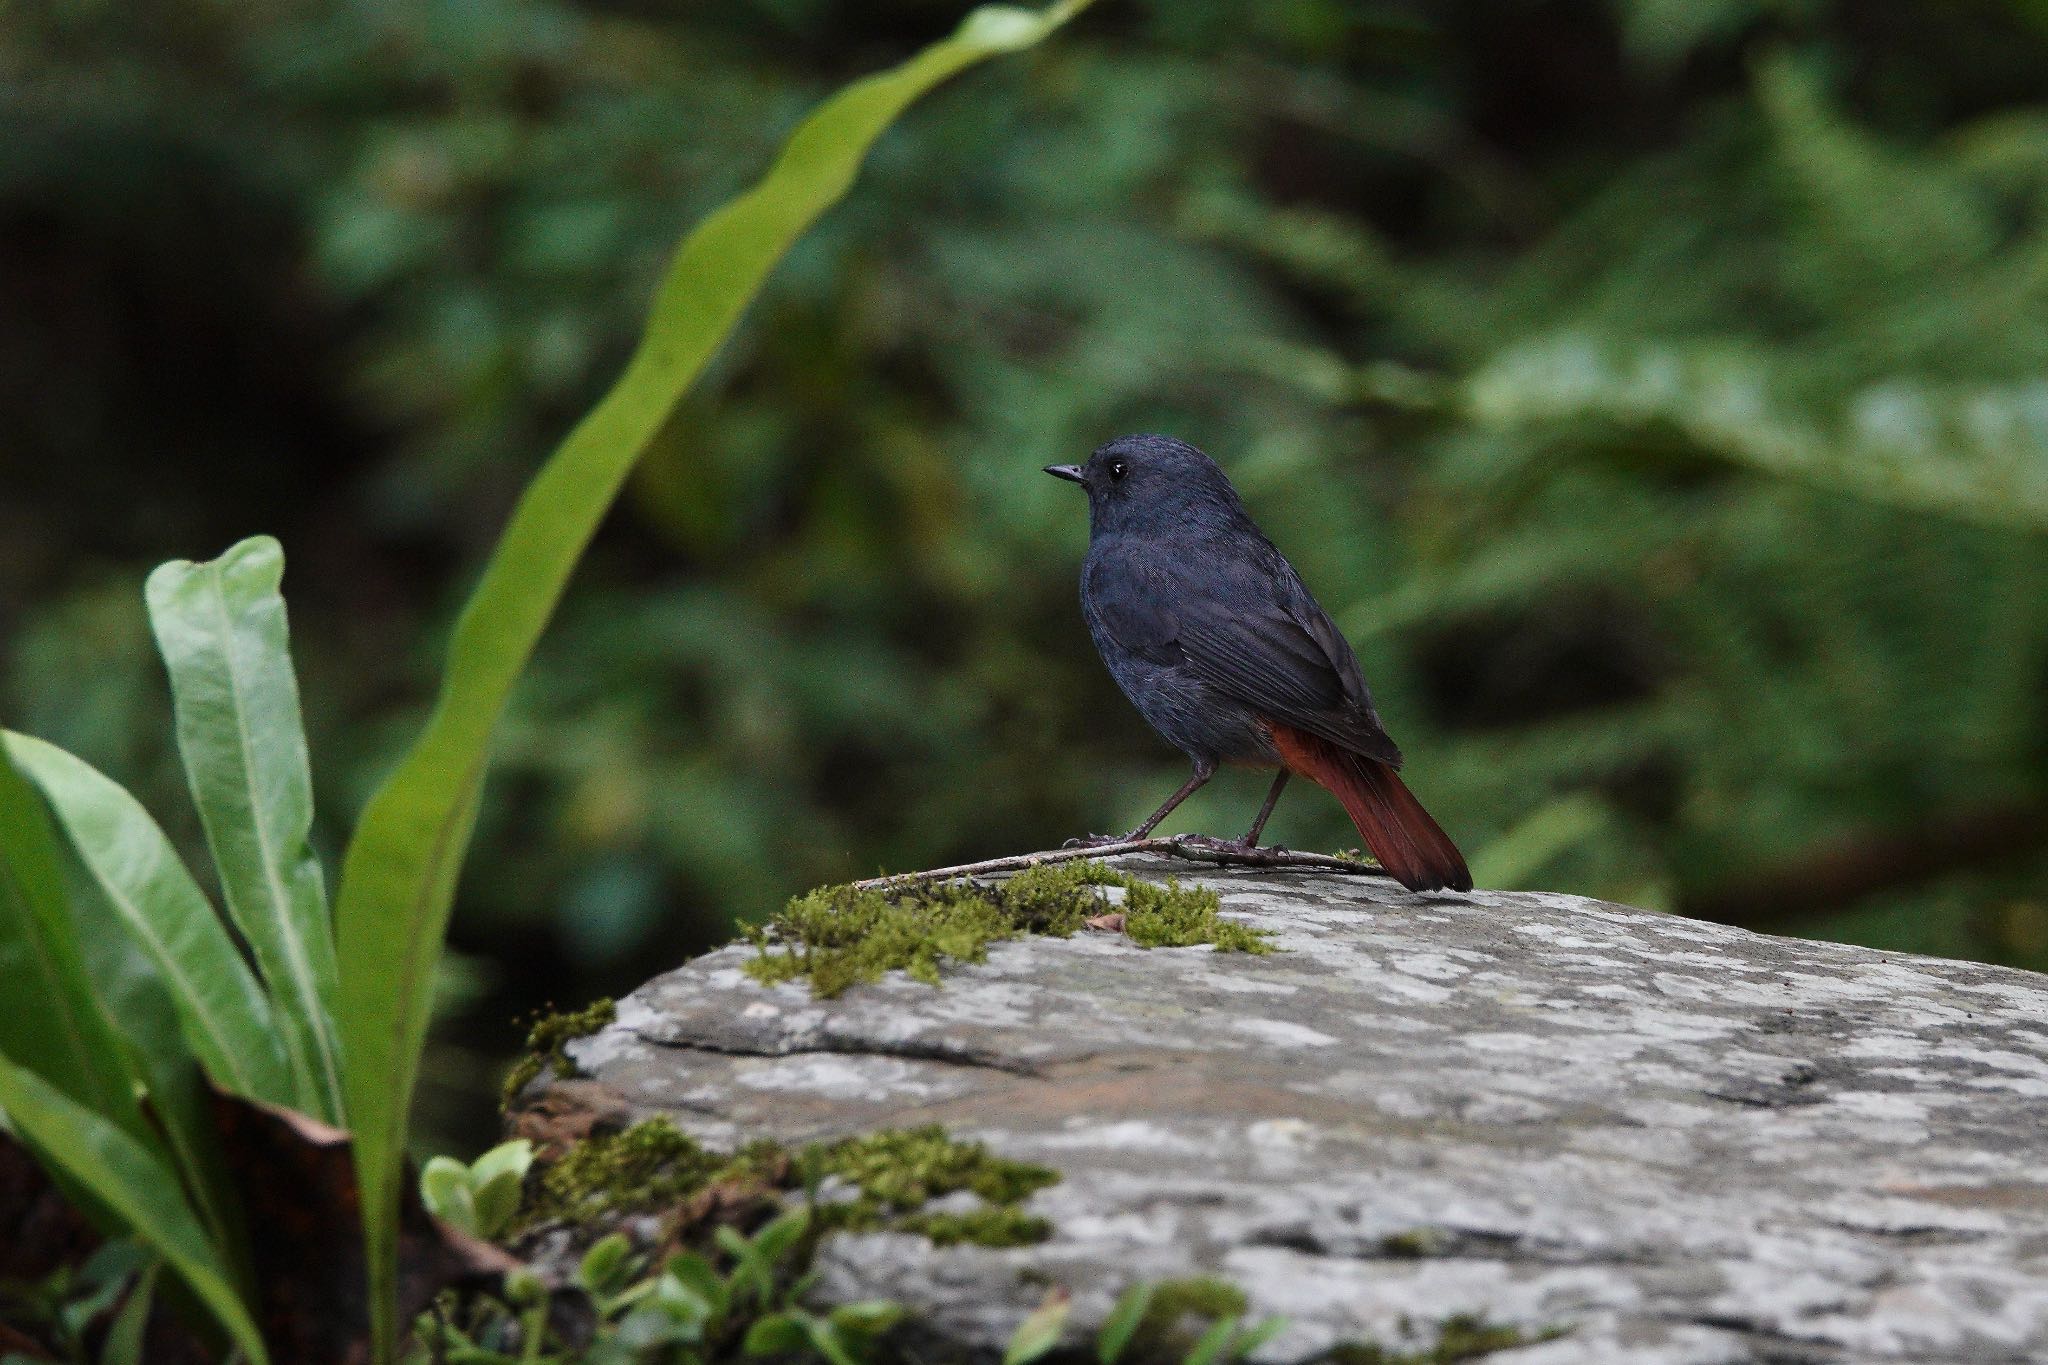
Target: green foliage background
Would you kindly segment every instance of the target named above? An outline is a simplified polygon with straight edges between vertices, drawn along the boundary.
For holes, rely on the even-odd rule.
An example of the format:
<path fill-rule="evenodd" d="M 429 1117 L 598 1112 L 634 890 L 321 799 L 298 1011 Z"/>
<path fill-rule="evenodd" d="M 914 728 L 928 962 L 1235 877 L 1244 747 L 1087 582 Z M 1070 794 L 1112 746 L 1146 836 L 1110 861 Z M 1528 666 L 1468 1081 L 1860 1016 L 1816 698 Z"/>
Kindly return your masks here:
<path fill-rule="evenodd" d="M 1105 0 L 1052 47 L 966 76 L 888 134 L 851 198 L 798 248 L 611 517 L 516 703 L 456 911 L 450 1018 L 429 1079 L 474 1120 L 523 1011 L 621 989 L 816 882 L 1032 847 L 1135 822 L 1182 776 L 1101 673 L 1073 602 L 1086 521 L 1074 490 L 1036 472 L 1126 430 L 1171 430 L 1214 452 L 1355 641 L 1419 789 L 1493 884 L 1571 889 L 1791 931 L 2048 967 L 2048 66 L 2048 9 L 2027 1 L 1613 0 L 1375 4 Z M 920 0 L 489 0 L 50 1 L 0 12 L 0 717 L 86 756 L 166 813 L 181 811 L 167 707 L 136 588 L 146 566 L 266 530 L 283 539 L 327 853 L 422 715 L 450 619 L 525 478 L 621 366 L 675 233 L 755 177 L 805 108 L 951 28 L 963 7 Z M 1272 828 L 1298 846 L 1353 842 L 1335 803 L 1294 792 Z M 1175 827 L 1237 831 L 1264 779 L 1219 780 Z"/>

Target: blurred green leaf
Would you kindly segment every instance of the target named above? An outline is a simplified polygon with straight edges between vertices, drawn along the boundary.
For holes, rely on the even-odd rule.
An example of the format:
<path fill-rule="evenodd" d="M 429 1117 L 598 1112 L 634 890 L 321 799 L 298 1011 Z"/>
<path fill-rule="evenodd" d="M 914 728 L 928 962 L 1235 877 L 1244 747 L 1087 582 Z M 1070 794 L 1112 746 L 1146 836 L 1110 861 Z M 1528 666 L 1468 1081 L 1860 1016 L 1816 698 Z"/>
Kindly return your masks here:
<path fill-rule="evenodd" d="M 282 595 L 283 553 L 275 539 L 259 537 L 242 542 L 209 563 L 174 562 L 161 566 L 149 577 L 146 593 L 153 628 L 169 671 L 176 705 L 179 746 L 232 919 L 253 948 L 274 1002 L 277 1024 L 297 1082 L 297 1108 L 330 1122 L 342 1121 L 341 1064 L 329 1010 L 336 991 L 334 951 L 322 871 L 309 842 L 313 813 L 310 770 Z"/>
<path fill-rule="evenodd" d="M 1232 1358 L 1241 1360 L 1247 1359 L 1286 1329 L 1288 1321 L 1285 1317 L 1275 1315 L 1263 1319 L 1237 1336 L 1231 1344 Z"/>
<path fill-rule="evenodd" d="M 1117 1365 L 1145 1317 L 1156 1289 L 1155 1282 L 1139 1281 L 1132 1284 L 1117 1300 L 1097 1337 L 1097 1357 L 1101 1365 Z"/>
<path fill-rule="evenodd" d="M 1005 1348 L 1002 1365 L 1028 1365 L 1046 1355 L 1058 1346 L 1072 1308 L 1071 1295 L 1064 1288 L 1054 1287 L 1038 1307 L 1021 1322 Z"/>
<path fill-rule="evenodd" d="M 743 1341 L 743 1350 L 750 1355 L 771 1355 L 803 1352 L 810 1341 L 801 1323 L 794 1314 L 785 1312 L 772 1314 L 759 1319 L 750 1326 Z"/>
<path fill-rule="evenodd" d="M 1184 1359 L 1183 1365 L 1211 1365 L 1236 1358 L 1231 1348 L 1238 1334 L 1241 1318 L 1237 1315 L 1230 1315 L 1216 1321 L 1208 1327 L 1196 1341 Z"/>
<path fill-rule="evenodd" d="M 7 983 L 7 1008 L 0 1010 L 0 1057 L 37 1075 L 42 1081 L 138 1140 L 155 1140 L 133 1092 L 134 1072 L 103 1001 L 94 990 L 80 946 L 78 925 L 66 896 L 57 841 L 40 796 L 16 767 L 8 745 L 0 745 L 0 979 Z"/>
<path fill-rule="evenodd" d="M 593 1295 L 615 1294 L 621 1287 L 628 1272 L 632 1249 L 631 1241 L 621 1233 L 611 1233 L 600 1239 L 587 1250 L 578 1264 L 577 1282 Z"/>
<path fill-rule="evenodd" d="M 524 1139 L 515 1139 L 492 1148 L 472 1163 L 468 1173 L 478 1234 L 486 1238 L 497 1238 L 505 1231 L 518 1211 L 525 1178 L 534 1158 L 531 1143 Z"/>
<path fill-rule="evenodd" d="M 175 1005 L 184 1037 L 207 1070 L 222 1084 L 242 1095 L 283 1105 L 293 1101 L 291 1081 L 267 999 L 212 906 L 153 819 L 124 789 L 65 751 L 24 735 L 0 734 L 16 766 L 43 792 L 88 872 L 134 943 L 147 955 Z"/>
<path fill-rule="evenodd" d="M 230 1269 L 184 1201 L 176 1173 L 145 1146 L 15 1063 L 0 1057 L 0 1103 L 17 1131 L 58 1171 L 78 1183 L 122 1221 L 123 1226 L 162 1257 L 254 1365 L 266 1365 L 268 1358 L 261 1336 L 233 1286 Z"/>
<path fill-rule="evenodd" d="M 478 1221 L 467 1167 L 457 1159 L 442 1154 L 429 1159 L 420 1170 L 420 1198 L 430 1214 L 473 1236 L 478 1235 Z"/>
<path fill-rule="evenodd" d="M 150 1313 L 155 1305 L 155 1284 L 162 1262 L 153 1260 L 141 1271 L 120 1310 L 108 1328 L 99 1357 L 99 1365 L 147 1365 L 144 1356 L 145 1337 Z"/>
<path fill-rule="evenodd" d="M 888 1331 L 903 1319 L 907 1311 L 902 1304 L 884 1300 L 874 1300 L 839 1305 L 831 1310 L 827 1319 L 836 1330 L 858 1337 L 878 1336 Z"/>
<path fill-rule="evenodd" d="M 730 1295 L 726 1282 L 707 1258 L 694 1252 L 684 1251 L 671 1257 L 664 1268 L 665 1274 L 673 1278 L 704 1305 L 709 1316 L 716 1317 L 724 1315 L 728 1308 Z"/>
<path fill-rule="evenodd" d="M 1694 441 L 1702 452 L 1767 474 L 1995 525 L 2048 529 L 2048 380 L 1998 386 L 1938 385 L 1907 376 L 1866 384 L 1824 415 L 1799 411 L 1781 394 L 1779 377 L 1797 366 L 1740 345 L 1626 344 L 1581 333 L 1539 338 L 1509 350 L 1472 376 L 1467 391 L 1474 418 L 1495 428 L 1580 422 L 1667 423 Z"/>

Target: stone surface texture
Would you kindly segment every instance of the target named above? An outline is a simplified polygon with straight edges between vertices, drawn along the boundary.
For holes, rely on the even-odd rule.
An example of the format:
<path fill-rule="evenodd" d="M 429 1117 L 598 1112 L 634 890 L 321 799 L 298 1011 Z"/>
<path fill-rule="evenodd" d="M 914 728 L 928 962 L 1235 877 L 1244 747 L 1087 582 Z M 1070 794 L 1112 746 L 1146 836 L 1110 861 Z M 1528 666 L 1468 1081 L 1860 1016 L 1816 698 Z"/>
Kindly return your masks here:
<path fill-rule="evenodd" d="M 1136 858 L 1124 870 L 1216 888 L 1226 914 L 1272 931 L 1280 952 L 1259 958 L 1197 948 L 1144 950 L 1109 932 L 998 944 L 985 965 L 949 968 L 942 989 L 900 977 L 819 1002 L 802 981 L 765 989 L 741 972 L 747 949 L 729 947 L 662 976 L 621 1002 L 616 1025 L 568 1049 L 599 1089 L 717 1145 L 763 1136 L 794 1142 L 932 1122 L 1065 1176 L 1026 1205 L 1053 1223 L 1051 1240 L 1021 1249 L 943 1248 L 901 1233 L 837 1237 L 823 1249 L 821 1292 L 831 1299 L 897 1298 L 949 1346 L 994 1352 L 1055 1282 L 1073 1290 L 1077 1345 L 1131 1280 L 1212 1274 L 1290 1324 L 1260 1359 L 1304 1361 L 1344 1341 L 1415 1351 L 1458 1313 L 1556 1335 L 1489 1356 L 1497 1362 L 2015 1361 L 2048 1359 L 2048 978 L 2006 969 L 1770 937 L 1555 893 L 1411 896 L 1379 876 L 1236 870 Z"/>

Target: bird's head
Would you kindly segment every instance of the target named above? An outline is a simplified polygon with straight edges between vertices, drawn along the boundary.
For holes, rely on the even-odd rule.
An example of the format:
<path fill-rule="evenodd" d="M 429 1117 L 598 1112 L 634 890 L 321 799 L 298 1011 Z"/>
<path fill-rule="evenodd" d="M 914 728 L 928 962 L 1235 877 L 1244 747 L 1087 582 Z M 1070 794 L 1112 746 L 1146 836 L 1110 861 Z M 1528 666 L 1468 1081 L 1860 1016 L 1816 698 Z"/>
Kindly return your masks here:
<path fill-rule="evenodd" d="M 1165 530 L 1192 523 L 1225 523 L 1244 515 L 1237 494 L 1220 467 L 1200 449 L 1170 436 L 1142 434 L 1121 437 L 1097 448 L 1083 465 L 1048 465 L 1044 472 L 1081 485 L 1089 496 L 1091 531 L 1095 534 Z"/>

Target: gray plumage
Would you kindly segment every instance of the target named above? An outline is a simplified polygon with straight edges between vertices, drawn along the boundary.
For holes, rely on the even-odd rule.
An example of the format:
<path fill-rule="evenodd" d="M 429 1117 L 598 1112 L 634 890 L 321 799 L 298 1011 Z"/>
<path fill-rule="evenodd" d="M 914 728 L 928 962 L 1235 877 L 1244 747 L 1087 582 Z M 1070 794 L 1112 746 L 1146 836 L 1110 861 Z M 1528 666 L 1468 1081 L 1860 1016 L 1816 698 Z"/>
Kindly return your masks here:
<path fill-rule="evenodd" d="M 1049 466 L 1046 472 L 1082 485 L 1089 496 L 1091 540 L 1081 579 L 1081 604 L 1090 633 L 1113 679 L 1151 726 L 1190 758 L 1191 778 L 1126 838 L 1143 837 L 1227 761 L 1280 768 L 1251 829 L 1234 846 L 1254 847 L 1291 773 L 1300 773 L 1335 794 L 1384 868 L 1411 889 L 1470 889 L 1470 873 L 1456 847 L 1396 775 L 1403 757 L 1381 724 L 1350 646 L 1285 558 L 1255 526 L 1222 470 L 1200 450 L 1168 436 L 1123 437 L 1096 450 L 1084 466 Z"/>
<path fill-rule="evenodd" d="M 1222 470 L 1204 452 L 1171 437 L 1140 434 L 1098 448 L 1081 471 L 1090 502 L 1091 542 L 1080 582 L 1084 619 L 1111 675 L 1151 726 L 1194 761 L 1279 764 L 1264 721 L 1280 720 L 1397 767 L 1402 755 L 1382 727 L 1352 649 L 1289 563 L 1252 521 Z"/>

